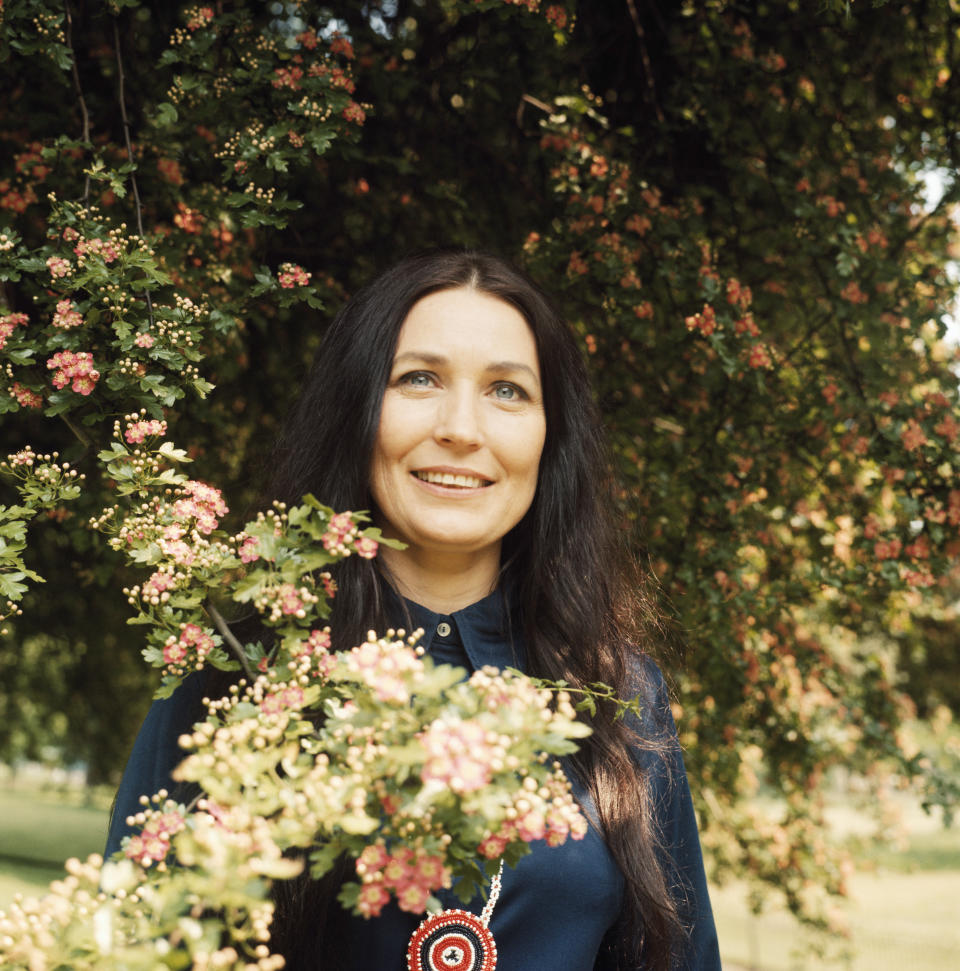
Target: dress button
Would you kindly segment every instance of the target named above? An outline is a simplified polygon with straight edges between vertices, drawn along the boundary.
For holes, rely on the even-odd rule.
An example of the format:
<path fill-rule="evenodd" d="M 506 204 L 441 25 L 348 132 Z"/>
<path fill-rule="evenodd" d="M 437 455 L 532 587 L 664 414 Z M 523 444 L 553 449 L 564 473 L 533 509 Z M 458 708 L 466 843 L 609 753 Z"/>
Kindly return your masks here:
<path fill-rule="evenodd" d="M 445 637 L 449 636 L 452 630 L 451 625 L 446 622 L 441 622 L 437 628 L 437 632 L 440 637 Z"/>

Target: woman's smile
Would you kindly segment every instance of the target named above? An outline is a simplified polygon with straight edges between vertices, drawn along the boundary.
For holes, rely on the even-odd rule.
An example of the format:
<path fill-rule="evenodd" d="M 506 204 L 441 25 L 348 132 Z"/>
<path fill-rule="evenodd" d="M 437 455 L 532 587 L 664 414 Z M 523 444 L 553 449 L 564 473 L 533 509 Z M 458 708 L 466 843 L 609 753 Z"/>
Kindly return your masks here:
<path fill-rule="evenodd" d="M 419 481 L 438 487 L 460 491 L 470 491 L 485 488 L 493 484 L 492 480 L 469 470 L 455 470 L 447 469 L 441 470 L 432 469 L 428 470 L 417 470 L 412 473 Z"/>

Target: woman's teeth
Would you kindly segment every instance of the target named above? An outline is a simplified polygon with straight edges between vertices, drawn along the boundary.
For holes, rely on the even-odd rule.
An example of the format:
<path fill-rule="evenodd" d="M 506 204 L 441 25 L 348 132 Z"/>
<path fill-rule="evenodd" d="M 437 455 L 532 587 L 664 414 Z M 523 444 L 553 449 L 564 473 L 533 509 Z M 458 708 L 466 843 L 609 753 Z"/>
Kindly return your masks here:
<path fill-rule="evenodd" d="M 434 484 L 464 488 L 480 488 L 490 484 L 489 482 L 472 476 L 456 474 L 424 471 L 417 471 L 413 473 L 420 479 Z"/>

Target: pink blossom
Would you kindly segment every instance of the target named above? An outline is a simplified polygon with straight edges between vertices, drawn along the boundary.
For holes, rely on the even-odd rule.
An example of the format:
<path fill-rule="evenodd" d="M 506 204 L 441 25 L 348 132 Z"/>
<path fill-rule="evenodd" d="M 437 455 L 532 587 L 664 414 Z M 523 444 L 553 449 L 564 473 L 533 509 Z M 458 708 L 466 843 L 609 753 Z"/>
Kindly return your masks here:
<path fill-rule="evenodd" d="M 11 336 L 16 326 L 21 325 L 25 325 L 28 321 L 28 316 L 23 313 L 12 313 L 0 317 L 0 349 L 3 349 L 7 338 Z"/>
<path fill-rule="evenodd" d="M 127 425 L 124 435 L 127 442 L 131 444 L 141 443 L 148 437 L 161 436 L 166 434 L 167 430 L 167 425 L 166 421 L 160 420 L 142 420 Z"/>
<path fill-rule="evenodd" d="M 281 287 L 289 289 L 298 286 L 306 286 L 309 282 L 310 278 L 312 274 L 307 272 L 299 265 L 288 262 L 281 264 L 278 279 Z"/>
<path fill-rule="evenodd" d="M 74 249 L 75 254 L 79 257 L 85 257 L 88 253 L 98 256 L 107 264 L 119 258 L 120 252 L 113 240 L 92 239 L 80 239 Z"/>
<path fill-rule="evenodd" d="M 198 8 L 192 11 L 186 25 L 189 30 L 194 31 L 199 29 L 206 25 L 214 17 L 214 12 L 212 7 L 207 6 Z"/>
<path fill-rule="evenodd" d="M 771 357 L 766 347 L 762 343 L 757 343 L 751 348 L 748 359 L 750 367 L 756 369 L 769 369 L 773 367 Z"/>
<path fill-rule="evenodd" d="M 14 381 L 11 390 L 11 394 L 21 407 L 32 408 L 40 408 L 43 401 L 42 397 L 38 394 Z M 2 347 L 2 342 L 0 342 L 0 347 Z"/>
<path fill-rule="evenodd" d="M 166 592 L 176 586 L 176 582 L 172 574 L 162 571 L 157 571 L 151 575 L 142 587 L 142 594 L 149 599 L 157 598 L 158 599 Z"/>
<path fill-rule="evenodd" d="M 58 257 L 51 257 L 47 259 L 46 264 L 50 272 L 52 278 L 59 278 L 68 275 L 72 270 L 72 265 L 68 260 Z"/>
<path fill-rule="evenodd" d="M 485 729 L 477 723 L 469 721 L 457 721 L 441 718 L 432 723 L 419 737 L 426 753 L 421 775 L 424 782 L 434 781 L 441 782 L 455 792 L 464 793 L 480 789 L 490 781 L 492 770 L 493 752 Z"/>
<path fill-rule="evenodd" d="M 351 650 L 346 656 L 346 663 L 349 670 L 360 678 L 372 691 L 379 701 L 407 704 L 411 695 L 406 681 L 422 672 L 423 663 L 413 650 L 404 645 L 386 641 L 367 641 Z"/>
<path fill-rule="evenodd" d="M 224 515 L 229 511 L 223 499 L 220 490 L 199 481 L 190 480 L 181 488 L 185 496 L 177 500 L 172 507 L 173 516 L 182 523 L 193 519 L 196 523 L 196 528 L 202 533 L 207 535 L 217 528 L 220 516 Z"/>
<path fill-rule="evenodd" d="M 63 329 L 70 329 L 82 325 L 84 321 L 82 316 L 70 299 L 65 299 L 58 302 L 56 306 L 56 311 L 52 319 L 53 326 Z"/>
<path fill-rule="evenodd" d="M 186 646 L 179 640 L 172 638 L 164 645 L 163 652 L 163 659 L 166 664 L 178 664 L 186 658 L 188 652 Z"/>
<path fill-rule="evenodd" d="M 295 709 L 302 706 L 304 699 L 304 692 L 300 687 L 293 685 L 271 693 L 260 703 L 260 710 L 265 714 L 277 714 L 287 709 Z"/>
<path fill-rule="evenodd" d="M 240 545 L 239 550 L 239 558 L 244 563 L 249 563 L 254 562 L 259 559 L 260 555 L 257 551 L 259 544 L 258 538 L 251 536 L 247 536 Z"/>
<path fill-rule="evenodd" d="M 155 342 L 153 337 L 147 333 L 140 333 L 134 340 L 135 345 L 144 349 L 148 349 L 152 347 Z"/>
<path fill-rule="evenodd" d="M 389 893 L 381 884 L 369 883 L 361 887 L 356 906 L 359 913 L 366 918 L 379 916 L 383 908 L 389 901 Z"/>
<path fill-rule="evenodd" d="M 64 350 L 56 353 L 47 362 L 47 369 L 56 371 L 51 381 L 59 390 L 70 384 L 73 391 L 85 396 L 91 393 L 100 375 L 93 367 L 92 353 L 86 352 L 73 352 Z"/>
<path fill-rule="evenodd" d="M 354 547 L 358 555 L 363 558 L 372 558 L 377 555 L 378 545 L 377 541 L 370 538 L 361 536 L 355 540 Z"/>
<path fill-rule="evenodd" d="M 907 451 L 914 451 L 927 443 L 928 440 L 923 430 L 915 419 L 909 419 L 901 436 L 902 442 Z"/>

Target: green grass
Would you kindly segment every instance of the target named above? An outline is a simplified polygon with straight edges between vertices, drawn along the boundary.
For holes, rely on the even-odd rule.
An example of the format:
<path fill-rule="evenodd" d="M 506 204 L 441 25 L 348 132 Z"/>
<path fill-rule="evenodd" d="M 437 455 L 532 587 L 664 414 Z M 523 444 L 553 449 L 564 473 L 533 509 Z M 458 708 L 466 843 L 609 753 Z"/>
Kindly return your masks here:
<path fill-rule="evenodd" d="M 17 892 L 33 895 L 44 892 L 49 882 L 62 876 L 64 860 L 72 856 L 83 858 L 92 853 L 103 852 L 109 811 L 101 805 L 88 806 L 67 802 L 72 796 L 62 792 L 19 787 L 0 790 L 0 907 L 6 906 Z"/>

